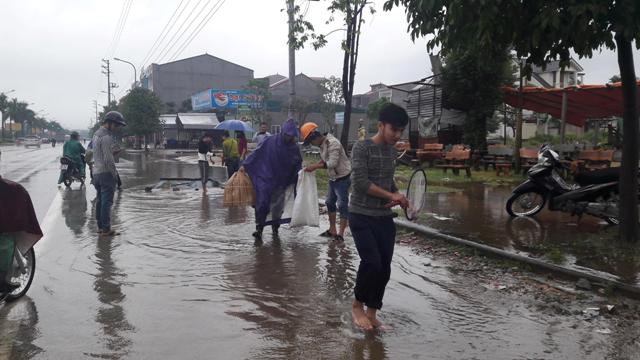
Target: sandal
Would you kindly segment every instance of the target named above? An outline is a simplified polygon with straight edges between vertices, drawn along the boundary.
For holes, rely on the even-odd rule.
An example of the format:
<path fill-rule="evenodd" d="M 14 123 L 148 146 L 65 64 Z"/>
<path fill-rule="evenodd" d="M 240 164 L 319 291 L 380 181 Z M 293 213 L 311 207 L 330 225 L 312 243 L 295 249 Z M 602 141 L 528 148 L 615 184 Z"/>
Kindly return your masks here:
<path fill-rule="evenodd" d="M 337 235 L 334 240 L 336 242 L 344 242 L 344 240 L 343 236 L 339 235 Z"/>
<path fill-rule="evenodd" d="M 326 230 L 326 231 L 322 233 L 318 236 L 323 237 L 333 238 L 335 235 L 330 232 L 330 230 Z"/>

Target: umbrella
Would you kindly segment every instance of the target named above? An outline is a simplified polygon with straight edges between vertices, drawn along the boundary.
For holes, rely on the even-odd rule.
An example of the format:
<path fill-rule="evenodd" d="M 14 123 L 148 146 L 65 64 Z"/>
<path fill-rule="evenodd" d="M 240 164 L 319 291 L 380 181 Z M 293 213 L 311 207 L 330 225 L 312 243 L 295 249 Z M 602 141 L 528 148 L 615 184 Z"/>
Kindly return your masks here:
<path fill-rule="evenodd" d="M 232 119 L 230 120 L 226 120 L 220 123 L 216 126 L 216 129 L 223 130 L 234 131 L 251 132 L 255 132 L 255 130 L 250 126 L 244 122 L 240 120 L 236 120 Z"/>

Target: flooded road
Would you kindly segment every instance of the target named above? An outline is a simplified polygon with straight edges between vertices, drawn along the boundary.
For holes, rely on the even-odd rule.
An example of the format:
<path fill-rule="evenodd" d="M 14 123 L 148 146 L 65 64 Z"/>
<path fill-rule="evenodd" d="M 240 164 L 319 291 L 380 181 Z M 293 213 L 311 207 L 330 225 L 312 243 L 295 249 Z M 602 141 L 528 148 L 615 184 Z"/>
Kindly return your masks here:
<path fill-rule="evenodd" d="M 280 239 L 271 239 L 267 229 L 263 245 L 253 244 L 253 211 L 222 208 L 222 189 L 213 189 L 204 197 L 194 183 L 159 184 L 159 177 L 192 177 L 197 168 L 172 156 L 146 156 L 141 153 L 129 153 L 118 166 L 125 188 L 116 194 L 113 215 L 114 227 L 122 234 L 111 239 L 97 239 L 94 216 L 95 192 L 92 187 L 55 188 L 57 174 L 54 170 L 35 191 L 54 193 L 47 215 L 41 218 L 46 237 L 36 245 L 37 265 L 34 283 L 26 297 L 15 303 L 0 305 L 0 359 L 315 359 L 519 359 L 614 358 L 622 346 L 616 342 L 616 324 L 605 318 L 590 322 L 537 311 L 517 295 L 488 290 L 474 277 L 452 271 L 428 256 L 416 253 L 410 246 L 397 245 L 381 318 L 392 327 L 391 331 L 363 334 L 351 325 L 350 307 L 358 257 L 350 235 L 342 246 L 317 236 L 322 228 L 282 229 Z M 3 151 L 1 167 L 13 161 Z M 612 329 L 614 334 L 597 333 L 600 328 Z M 625 348 L 637 349 L 638 344 L 624 344 Z M 158 186 L 151 192 L 144 192 L 146 186 Z M 47 201 L 44 197 L 34 197 L 34 202 Z M 29 161 L 31 155 L 19 153 Z"/>
<path fill-rule="evenodd" d="M 426 213 L 421 216 L 420 222 L 445 233 L 476 241 L 502 249 L 539 257 L 551 262 L 587 271 L 593 270 L 615 275 L 620 281 L 639 284 L 640 260 L 640 249 L 636 246 L 618 242 L 618 228 L 592 216 L 585 215 L 581 218 L 560 212 L 552 212 L 546 209 L 532 218 L 519 218 L 511 219 L 505 210 L 506 201 L 511 195 L 512 186 L 485 186 L 478 183 L 458 187 L 460 191 L 427 195 Z"/>

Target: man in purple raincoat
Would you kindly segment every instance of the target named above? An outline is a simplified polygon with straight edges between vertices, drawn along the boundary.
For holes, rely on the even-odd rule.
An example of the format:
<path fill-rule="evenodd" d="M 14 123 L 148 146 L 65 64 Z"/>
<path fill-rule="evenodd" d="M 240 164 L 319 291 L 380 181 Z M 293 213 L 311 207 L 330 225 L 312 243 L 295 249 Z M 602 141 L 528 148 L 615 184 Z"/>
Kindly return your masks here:
<path fill-rule="evenodd" d="M 301 168 L 302 158 L 296 140 L 299 135 L 297 124 L 292 118 L 283 124 L 281 133 L 264 139 L 257 149 L 246 158 L 240 171 L 245 171 L 251 179 L 254 187 L 256 196 L 255 203 L 256 230 L 253 234 L 257 241 L 261 241 L 263 228 L 268 225 L 272 225 L 273 236 L 277 238 L 279 226 L 284 223 L 288 223 L 291 219 L 283 219 L 282 215 L 285 207 L 285 191 L 291 185 L 295 185 L 297 181 L 297 174 Z M 270 214 L 270 220 L 266 219 Z"/>

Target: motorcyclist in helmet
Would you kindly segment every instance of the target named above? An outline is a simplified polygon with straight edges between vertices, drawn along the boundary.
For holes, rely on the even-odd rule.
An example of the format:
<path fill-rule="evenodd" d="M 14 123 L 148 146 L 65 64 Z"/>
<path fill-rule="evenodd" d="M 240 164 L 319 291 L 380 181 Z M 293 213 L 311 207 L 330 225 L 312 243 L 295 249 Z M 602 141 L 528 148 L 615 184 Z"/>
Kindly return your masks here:
<path fill-rule="evenodd" d="M 93 146 L 93 158 L 94 162 L 93 171 L 93 183 L 97 192 L 96 216 L 98 227 L 98 233 L 102 236 L 113 236 L 117 234 L 111 227 L 111 221 L 110 213 L 118 176 L 112 149 L 114 144 L 113 133 L 116 129 L 127 125 L 122 114 L 116 111 L 111 111 L 104 115 L 101 126 L 95 133 L 92 140 Z"/>
<path fill-rule="evenodd" d="M 74 131 L 70 135 L 70 140 L 64 143 L 63 148 L 63 157 L 69 157 L 72 161 L 74 166 L 78 171 L 80 176 L 85 177 L 85 170 L 86 166 L 82 156 L 85 154 L 85 149 L 79 141 L 79 136 L 78 132 Z M 58 184 L 62 183 L 64 179 L 63 172 L 61 171 L 58 182 Z"/>

